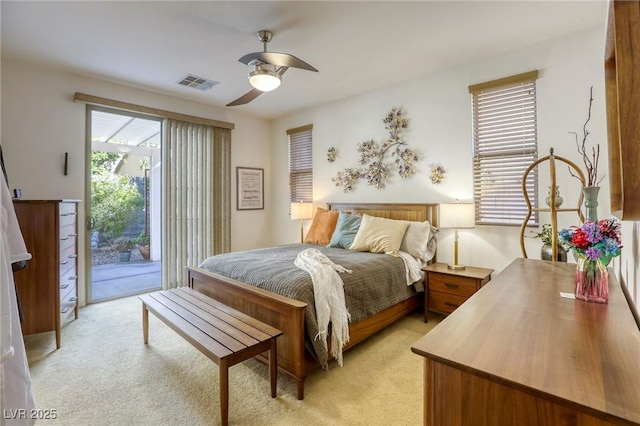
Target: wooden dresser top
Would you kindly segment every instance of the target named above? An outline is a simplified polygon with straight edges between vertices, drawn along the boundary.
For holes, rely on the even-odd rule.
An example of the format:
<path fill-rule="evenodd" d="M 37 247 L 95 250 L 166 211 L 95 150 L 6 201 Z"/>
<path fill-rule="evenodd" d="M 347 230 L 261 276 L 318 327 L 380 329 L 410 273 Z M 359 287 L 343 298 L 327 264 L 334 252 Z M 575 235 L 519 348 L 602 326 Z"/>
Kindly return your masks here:
<path fill-rule="evenodd" d="M 611 270 L 609 276 L 609 304 L 592 303 L 560 297 L 560 292 L 573 293 L 575 264 L 524 259 L 517 259 L 413 346 L 412 351 L 418 354 L 476 375 L 562 403 L 582 406 L 585 411 L 594 411 L 605 417 L 611 416 L 640 424 L 640 333 L 619 284 Z"/>

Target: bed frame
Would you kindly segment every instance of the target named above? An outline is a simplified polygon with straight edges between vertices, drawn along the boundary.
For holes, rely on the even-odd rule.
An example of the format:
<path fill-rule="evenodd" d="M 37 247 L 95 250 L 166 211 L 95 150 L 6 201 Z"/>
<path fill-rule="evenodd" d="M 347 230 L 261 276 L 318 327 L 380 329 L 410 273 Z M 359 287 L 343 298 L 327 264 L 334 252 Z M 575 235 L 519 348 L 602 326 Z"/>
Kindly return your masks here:
<path fill-rule="evenodd" d="M 222 276 L 197 267 L 187 267 L 189 286 L 235 309 L 283 331 L 283 335 L 278 340 L 278 363 L 279 369 L 294 378 L 297 383 L 297 396 L 299 400 L 304 399 L 304 384 L 307 372 L 320 366 L 305 350 L 305 336 L 304 315 L 305 303 Z M 437 204 L 387 204 L 365 203 L 327 203 L 329 210 L 343 210 L 385 218 L 418 221 L 428 220 L 437 227 Z M 418 308 L 422 302 L 422 297 L 418 293 L 411 298 L 390 307 L 364 320 L 349 325 L 350 340 L 343 350 L 346 350 Z"/>

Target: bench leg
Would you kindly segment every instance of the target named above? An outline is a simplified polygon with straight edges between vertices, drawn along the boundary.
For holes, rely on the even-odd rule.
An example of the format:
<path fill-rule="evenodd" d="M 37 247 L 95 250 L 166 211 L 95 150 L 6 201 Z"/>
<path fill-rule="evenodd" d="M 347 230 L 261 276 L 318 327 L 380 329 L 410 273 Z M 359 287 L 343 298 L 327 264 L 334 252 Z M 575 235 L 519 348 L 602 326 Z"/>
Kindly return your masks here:
<path fill-rule="evenodd" d="M 142 320 L 143 330 L 143 336 L 144 344 L 148 344 L 148 325 L 149 321 L 148 319 L 149 315 L 148 314 L 148 310 L 145 304 L 143 302 L 142 306 L 143 310 L 142 314 L 143 322 Z"/>
<path fill-rule="evenodd" d="M 277 339 L 272 337 L 271 342 L 271 347 L 269 353 L 269 372 L 271 391 L 271 397 L 274 398 L 276 397 L 277 381 Z"/>
<path fill-rule="evenodd" d="M 221 418 L 221 422 L 222 426 L 228 426 L 228 415 L 229 395 L 228 370 L 229 366 L 226 360 L 220 360 L 219 369 L 220 382 L 219 384 L 220 400 Z"/>

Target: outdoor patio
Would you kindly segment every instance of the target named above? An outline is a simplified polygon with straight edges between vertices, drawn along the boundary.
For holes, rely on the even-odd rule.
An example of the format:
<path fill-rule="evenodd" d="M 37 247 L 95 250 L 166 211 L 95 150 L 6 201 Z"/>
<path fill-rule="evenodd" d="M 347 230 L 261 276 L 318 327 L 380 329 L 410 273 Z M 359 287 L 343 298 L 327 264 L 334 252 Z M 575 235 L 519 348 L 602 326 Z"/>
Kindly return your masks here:
<path fill-rule="evenodd" d="M 162 284 L 161 273 L 161 261 L 134 261 L 130 262 L 111 263 L 93 266 L 92 271 L 92 301 L 98 301 L 111 299 L 130 295 L 134 294 L 147 292 L 161 289 Z"/>

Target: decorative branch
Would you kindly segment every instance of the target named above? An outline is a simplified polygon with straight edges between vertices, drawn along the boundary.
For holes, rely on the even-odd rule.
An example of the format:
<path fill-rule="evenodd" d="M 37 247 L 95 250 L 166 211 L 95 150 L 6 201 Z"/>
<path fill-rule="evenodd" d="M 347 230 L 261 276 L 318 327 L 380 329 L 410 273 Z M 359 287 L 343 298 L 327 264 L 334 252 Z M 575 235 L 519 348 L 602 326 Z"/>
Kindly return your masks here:
<path fill-rule="evenodd" d="M 591 147 L 591 152 L 589 156 L 586 144 L 590 133 L 587 129 L 587 126 L 591 118 L 591 112 L 593 100 L 593 86 L 590 87 L 590 97 L 588 111 L 588 116 L 583 126 L 582 142 L 579 142 L 577 132 L 568 132 L 575 136 L 575 140 L 578 153 L 581 155 L 587 172 L 587 186 L 597 186 L 604 179 L 604 175 L 599 181 L 597 177 L 598 173 L 598 166 L 600 154 L 600 145 L 596 143 L 596 147 Z M 569 167 L 569 173 L 574 177 L 579 179 L 579 177 L 574 174 Z"/>
<path fill-rule="evenodd" d="M 373 185 L 378 189 L 384 188 L 386 179 L 390 177 L 393 168 L 397 169 L 399 175 L 403 180 L 416 173 L 412 163 L 419 160 L 418 155 L 407 147 L 407 143 L 402 136 L 402 129 L 408 128 L 408 122 L 400 109 L 393 108 L 382 121 L 389 132 L 389 136 L 380 148 L 373 139 L 358 144 L 357 149 L 359 154 L 358 165 L 368 165 L 360 169 L 349 168 L 337 174 L 332 180 L 336 186 L 342 185 L 345 193 L 351 191 L 359 179 L 366 179 L 369 185 Z M 385 156 L 389 151 L 396 160 L 392 163 L 385 163 Z"/>

